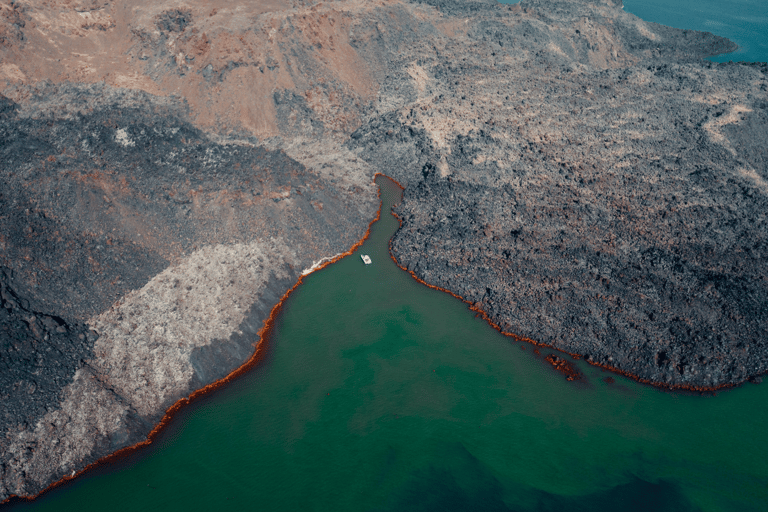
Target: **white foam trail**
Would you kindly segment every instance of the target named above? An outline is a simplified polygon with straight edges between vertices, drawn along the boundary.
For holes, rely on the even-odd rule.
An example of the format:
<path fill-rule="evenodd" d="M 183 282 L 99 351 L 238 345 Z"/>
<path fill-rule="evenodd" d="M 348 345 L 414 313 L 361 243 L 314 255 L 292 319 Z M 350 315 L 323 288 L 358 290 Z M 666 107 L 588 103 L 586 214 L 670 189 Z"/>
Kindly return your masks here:
<path fill-rule="evenodd" d="M 312 266 L 302 271 L 301 275 L 304 276 L 308 275 L 317 270 L 326 262 L 331 261 L 336 258 L 342 255 L 342 252 L 330 257 L 325 257 L 315 262 L 314 260 Z"/>

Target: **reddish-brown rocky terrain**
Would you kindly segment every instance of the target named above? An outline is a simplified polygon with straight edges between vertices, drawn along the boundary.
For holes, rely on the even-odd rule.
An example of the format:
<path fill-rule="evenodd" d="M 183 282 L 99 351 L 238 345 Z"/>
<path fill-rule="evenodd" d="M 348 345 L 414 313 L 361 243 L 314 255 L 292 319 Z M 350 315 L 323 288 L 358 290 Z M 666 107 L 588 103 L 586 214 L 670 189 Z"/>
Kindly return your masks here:
<path fill-rule="evenodd" d="M 487 0 L 281 1 L 7 0 L 0 2 L 0 360 L 0 497 L 31 495 L 105 455 L 143 439 L 173 402 L 237 369 L 251 354 L 264 318 L 305 269 L 346 250 L 362 237 L 379 204 L 371 178 L 381 171 L 406 186 L 398 213 L 404 223 L 391 244 L 397 261 L 427 283 L 450 290 L 481 308 L 502 330 L 545 343 L 655 383 L 699 389 L 736 384 L 768 370 L 768 221 L 768 82 L 765 65 L 714 64 L 702 59 L 735 48 L 719 36 L 649 24 L 623 11 L 619 0 L 526 0 L 512 7 Z"/>

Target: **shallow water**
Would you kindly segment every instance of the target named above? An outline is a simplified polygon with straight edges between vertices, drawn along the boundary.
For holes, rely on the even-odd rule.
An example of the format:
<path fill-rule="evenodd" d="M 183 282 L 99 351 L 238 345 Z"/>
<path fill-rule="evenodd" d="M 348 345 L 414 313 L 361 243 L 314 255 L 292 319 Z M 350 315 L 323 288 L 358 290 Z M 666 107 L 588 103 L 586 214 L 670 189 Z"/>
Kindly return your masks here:
<path fill-rule="evenodd" d="M 143 510 L 515 510 L 519 511 L 602 510 L 764 510 L 768 499 L 768 456 L 763 429 L 768 419 L 768 386 L 750 385 L 713 396 L 678 395 L 638 384 L 577 361 L 588 382 L 570 383 L 546 363 L 532 348 L 497 333 L 456 298 L 420 285 L 388 257 L 388 240 L 398 226 L 388 207 L 400 192 L 389 180 L 380 179 L 385 205 L 368 241 L 353 255 L 309 276 L 287 300 L 264 361 L 251 373 L 185 409 L 152 446 L 117 464 L 88 474 L 46 494 L 36 502 L 12 507 L 22 510 L 138 511 Z M 370 254 L 374 264 L 365 267 L 358 255 Z"/>

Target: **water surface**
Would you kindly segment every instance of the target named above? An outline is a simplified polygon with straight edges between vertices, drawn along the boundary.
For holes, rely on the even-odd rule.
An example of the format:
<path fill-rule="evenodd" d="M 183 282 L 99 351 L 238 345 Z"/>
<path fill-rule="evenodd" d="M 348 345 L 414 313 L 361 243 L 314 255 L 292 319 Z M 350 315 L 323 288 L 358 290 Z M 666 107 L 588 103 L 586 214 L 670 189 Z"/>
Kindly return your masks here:
<path fill-rule="evenodd" d="M 308 277 L 286 303 L 265 361 L 249 375 L 184 409 L 153 445 L 117 464 L 90 473 L 47 494 L 35 502 L 13 505 L 12 509 L 41 511 L 246 510 L 510 510 L 523 511 L 676 510 L 735 511 L 764 510 L 768 499 L 768 450 L 766 442 L 768 387 L 750 385 L 714 396 L 675 395 L 614 376 L 615 384 L 603 381 L 608 374 L 578 362 L 589 382 L 571 384 L 525 347 L 497 333 L 456 299 L 420 285 L 388 259 L 387 242 L 398 225 L 384 206 L 382 218 L 358 253 Z M 763 0 L 625 0 L 625 9 L 647 20 L 681 28 L 705 30 L 730 38 L 742 47 L 738 52 L 712 59 L 768 61 L 768 3 Z M 383 197 L 388 205 L 396 199 L 398 190 L 385 180 Z M 366 268 L 358 254 L 371 254 L 374 263 Z"/>
<path fill-rule="evenodd" d="M 710 32 L 728 38 L 740 46 L 735 52 L 710 58 L 709 60 L 720 62 L 735 61 L 768 62 L 768 0 L 623 0 L 624 10 L 637 16 L 644 20 L 678 28 Z M 519 4 L 519 0 L 499 0 L 501 4 Z"/>
<path fill-rule="evenodd" d="M 588 377 L 587 383 L 569 383 L 529 347 L 497 333 L 456 298 L 423 286 L 395 266 L 388 254 L 388 241 L 398 226 L 388 209 L 400 192 L 389 180 L 381 180 L 385 204 L 381 220 L 373 226 L 370 239 L 355 254 L 309 276 L 286 301 L 264 362 L 246 377 L 185 409 L 155 444 L 119 464 L 86 475 L 18 509 L 39 511 L 246 510 L 425 510 L 507 510 L 524 511 L 675 510 L 764 510 L 768 499 L 768 461 L 764 430 L 767 420 L 768 386 L 750 385 L 714 396 L 675 395 L 614 376 L 615 384 L 603 381 L 610 374 L 577 361 Z M 370 254 L 374 264 L 365 267 L 358 254 Z"/>
<path fill-rule="evenodd" d="M 751 61 L 768 62 L 768 0 L 624 0 L 624 10 L 636 15 L 644 20 L 678 28 L 705 31 L 728 38 L 740 46 L 735 52 L 714 57 L 709 59 L 716 62 L 739 61 Z"/>

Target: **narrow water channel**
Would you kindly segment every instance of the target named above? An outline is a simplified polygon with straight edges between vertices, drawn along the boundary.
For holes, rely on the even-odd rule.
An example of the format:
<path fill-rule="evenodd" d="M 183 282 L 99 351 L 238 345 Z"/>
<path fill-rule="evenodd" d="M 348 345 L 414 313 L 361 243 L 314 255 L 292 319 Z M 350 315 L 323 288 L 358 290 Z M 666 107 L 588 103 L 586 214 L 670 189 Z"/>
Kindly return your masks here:
<path fill-rule="evenodd" d="M 421 285 L 394 264 L 388 253 L 388 241 L 399 225 L 388 213 L 400 190 L 388 179 L 378 178 L 383 200 L 382 215 L 365 244 L 354 254 L 309 276 L 286 301 L 264 361 L 251 373 L 185 409 L 153 445 L 115 465 L 88 474 L 15 509 L 40 511 L 259 510 L 268 511 L 461 510 L 570 511 L 578 510 L 763 511 L 768 500 L 768 451 L 763 433 L 768 420 L 768 385 L 749 385 L 712 396 L 676 394 L 641 385 L 576 361 L 587 382 L 570 383 L 547 363 L 528 346 L 498 334 L 457 299 Z M 371 255 L 372 265 L 363 265 L 359 254 Z"/>

